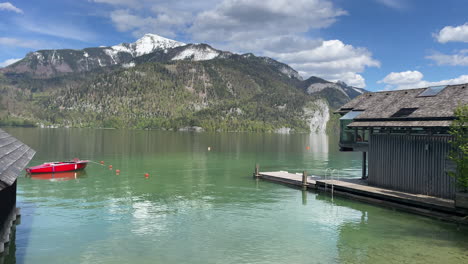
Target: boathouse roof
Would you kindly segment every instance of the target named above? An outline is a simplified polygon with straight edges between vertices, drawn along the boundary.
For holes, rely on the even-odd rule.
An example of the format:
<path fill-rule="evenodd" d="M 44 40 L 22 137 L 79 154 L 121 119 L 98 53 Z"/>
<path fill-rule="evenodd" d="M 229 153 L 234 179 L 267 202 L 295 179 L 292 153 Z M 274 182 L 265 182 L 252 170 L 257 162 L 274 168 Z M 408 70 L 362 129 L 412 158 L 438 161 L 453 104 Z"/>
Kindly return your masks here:
<path fill-rule="evenodd" d="M 391 91 L 373 92 L 365 93 L 355 98 L 340 108 L 337 113 L 344 114 L 351 112 L 360 112 L 353 120 L 349 127 L 446 127 L 450 125 L 454 119 L 454 110 L 460 105 L 468 104 L 468 84 L 438 86 L 414 89 L 410 89 Z"/>
<path fill-rule="evenodd" d="M 35 154 L 35 151 L 28 146 L 23 143 L 1 129 L 0 130 L 0 191 L 9 186 L 13 184 L 19 175 Z"/>

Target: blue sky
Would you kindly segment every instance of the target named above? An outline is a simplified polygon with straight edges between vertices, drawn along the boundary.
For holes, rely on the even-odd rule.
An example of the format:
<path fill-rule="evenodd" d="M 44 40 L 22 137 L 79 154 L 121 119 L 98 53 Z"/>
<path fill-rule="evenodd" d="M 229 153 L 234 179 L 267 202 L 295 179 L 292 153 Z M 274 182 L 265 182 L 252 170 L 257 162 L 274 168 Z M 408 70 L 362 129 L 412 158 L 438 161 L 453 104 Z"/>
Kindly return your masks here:
<path fill-rule="evenodd" d="M 353 85 L 373 91 L 422 87 L 443 84 L 468 83 L 468 1 L 454 0 L 361 0 L 357 1 L 343 0 L 200 0 L 191 2 L 180 0 L 11 0 L 4 2 L 0 1 L 0 67 L 23 57 L 28 52 L 40 49 L 72 48 L 76 49 L 103 45 L 108 46 L 126 42 L 133 42 L 147 32 L 184 42 L 208 43 L 216 48 L 242 53 L 247 52 L 274 58 L 290 65 L 301 73 L 304 78 L 314 75 L 333 81 L 341 80 Z"/>

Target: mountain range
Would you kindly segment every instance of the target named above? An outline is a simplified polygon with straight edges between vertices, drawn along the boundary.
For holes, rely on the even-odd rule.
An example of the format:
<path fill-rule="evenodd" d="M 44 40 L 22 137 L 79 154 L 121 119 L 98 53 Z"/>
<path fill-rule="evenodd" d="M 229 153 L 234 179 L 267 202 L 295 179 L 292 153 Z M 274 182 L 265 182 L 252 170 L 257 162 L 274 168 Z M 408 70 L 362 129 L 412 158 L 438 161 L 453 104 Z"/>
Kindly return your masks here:
<path fill-rule="evenodd" d="M 322 131 L 326 129 L 326 124 L 332 117 L 330 112 L 366 90 L 349 86 L 342 82 L 330 82 L 314 76 L 304 81 L 296 70 L 285 64 L 267 57 L 260 57 L 250 53 L 242 54 L 218 50 L 206 44 L 186 44 L 148 33 L 133 43 L 123 43 L 115 46 L 86 48 L 81 50 L 62 49 L 58 50 L 41 50 L 29 53 L 21 60 L 0 70 L 0 124 L 27 124 L 34 123 L 51 126 L 94 127 L 123 127 L 173 129 L 187 129 L 192 128 L 210 130 L 233 131 Z"/>

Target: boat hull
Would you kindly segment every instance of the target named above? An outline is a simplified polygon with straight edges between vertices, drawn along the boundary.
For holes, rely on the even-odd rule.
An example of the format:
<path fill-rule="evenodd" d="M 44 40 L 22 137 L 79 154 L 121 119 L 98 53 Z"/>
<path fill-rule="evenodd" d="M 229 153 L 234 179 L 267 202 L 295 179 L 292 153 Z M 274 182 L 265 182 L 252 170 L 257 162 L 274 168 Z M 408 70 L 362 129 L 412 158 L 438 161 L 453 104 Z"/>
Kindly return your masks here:
<path fill-rule="evenodd" d="M 81 172 L 79 171 L 70 171 L 66 172 L 46 173 L 41 173 L 31 174 L 31 179 L 40 180 L 60 181 L 65 181 L 74 179 L 78 178 Z"/>
<path fill-rule="evenodd" d="M 32 167 L 26 168 L 26 172 L 31 173 L 49 173 L 60 172 L 73 171 L 80 170 L 84 169 L 87 165 L 88 161 L 79 161 L 77 162 L 59 162 L 45 163 L 41 165 Z"/>

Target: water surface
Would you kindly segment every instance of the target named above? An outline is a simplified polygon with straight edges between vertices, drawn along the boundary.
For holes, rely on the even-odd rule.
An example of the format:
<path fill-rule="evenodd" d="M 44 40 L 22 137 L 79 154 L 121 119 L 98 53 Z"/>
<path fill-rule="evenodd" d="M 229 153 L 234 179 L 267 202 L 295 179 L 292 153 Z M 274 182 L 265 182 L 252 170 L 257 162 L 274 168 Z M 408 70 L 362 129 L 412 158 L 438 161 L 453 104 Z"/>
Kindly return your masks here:
<path fill-rule="evenodd" d="M 334 177 L 360 177 L 361 156 L 357 153 L 339 153 L 336 136 L 307 134 L 289 135 L 237 133 L 195 133 L 152 131 L 68 129 L 9 128 L 5 130 L 35 149 L 37 153 L 30 165 L 76 157 L 105 162 L 105 166 L 90 164 L 85 171 L 75 174 L 34 177 L 21 177 L 18 182 L 18 203 L 22 210 L 22 220 L 16 231 L 16 239 L 11 248 L 14 253 L 7 258 L 8 263 L 273 263 L 468 263 L 468 230 L 451 224 L 320 193 L 306 192 L 276 184 L 252 179 L 253 168 L 258 162 L 263 170 L 285 170 L 296 172 L 307 170 L 310 174 L 323 175 L 327 169 L 335 169 Z M 114 169 L 118 169 L 122 172 L 117 176 Z M 111 163 L 113 170 L 107 168 Z"/>

